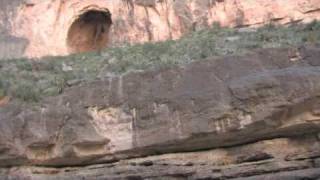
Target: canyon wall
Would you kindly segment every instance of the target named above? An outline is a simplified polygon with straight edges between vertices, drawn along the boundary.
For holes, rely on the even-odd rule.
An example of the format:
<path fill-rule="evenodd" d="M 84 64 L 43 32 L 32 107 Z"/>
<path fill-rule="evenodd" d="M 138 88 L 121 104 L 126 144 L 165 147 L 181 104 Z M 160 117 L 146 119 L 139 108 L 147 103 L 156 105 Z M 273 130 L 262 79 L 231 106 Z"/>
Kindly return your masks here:
<path fill-rule="evenodd" d="M 170 39 L 176 39 L 189 32 L 209 27 L 215 22 L 219 22 L 222 26 L 241 27 L 253 27 L 272 22 L 282 24 L 302 22 L 309 22 L 315 19 L 320 19 L 320 0 L 274 0 L 270 1 L 260 0 L 169 0 L 53 0 L 32 0 L 24 1 L 20 0 L 10 1 L 6 0 L 0 8 L 0 31 L 20 39 L 27 39 L 26 49 L 22 49 L 20 53 L 15 53 L 31 57 L 38 57 L 46 55 L 64 55 L 77 52 L 96 50 L 123 43 L 136 43 L 152 41 L 160 41 Z M 11 49 L 0 44 L 1 57 L 5 57 L 12 53 Z M 96 16 L 100 13 L 105 20 L 99 20 Z"/>
<path fill-rule="evenodd" d="M 71 86 L 58 96 L 44 98 L 38 104 L 24 103 L 14 99 L 0 105 L 0 178 L 6 179 L 41 180 L 100 179 L 121 180 L 125 179 L 136 180 L 161 179 L 165 180 L 241 179 L 303 180 L 307 179 L 318 180 L 320 175 L 320 47 L 304 47 L 299 49 L 265 49 L 242 56 L 218 58 L 210 58 L 205 61 L 199 61 L 180 67 L 142 72 L 133 72 L 120 76 L 106 76 L 91 82 L 85 82 Z M 298 55 L 299 59 L 292 59 L 292 52 Z"/>

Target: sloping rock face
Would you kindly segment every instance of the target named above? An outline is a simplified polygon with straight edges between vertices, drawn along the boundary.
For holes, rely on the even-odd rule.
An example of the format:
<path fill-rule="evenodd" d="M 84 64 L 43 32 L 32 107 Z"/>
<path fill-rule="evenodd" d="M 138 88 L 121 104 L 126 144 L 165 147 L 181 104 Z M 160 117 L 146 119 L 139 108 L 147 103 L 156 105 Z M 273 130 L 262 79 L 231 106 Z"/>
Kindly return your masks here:
<path fill-rule="evenodd" d="M 24 54 L 30 57 L 37 57 L 47 55 L 63 55 L 78 52 L 97 50 L 122 43 L 136 43 L 152 41 L 160 41 L 170 39 L 176 39 L 189 32 L 209 27 L 215 22 L 219 22 L 222 26 L 241 27 L 254 27 L 272 22 L 280 24 L 284 24 L 302 22 L 309 22 L 320 17 L 320 0 L 275 0 L 271 1 L 255 0 L 181 0 L 177 1 L 173 0 L 83 0 L 30 0 L 26 1 L 18 0 L 3 0 L 4 2 L 0 9 L 0 13 L 7 15 L 0 17 L 0 30 L 2 23 L 12 36 L 29 39 L 29 43 Z M 7 54 L 11 52 L 10 49 L 6 49 Z"/>
<path fill-rule="evenodd" d="M 45 99 L 38 104 L 30 105 L 16 101 L 12 101 L 0 107 L 0 177 L 11 179 L 181 179 L 230 179 L 234 178 L 253 179 L 320 179 L 320 173 L 320 60 L 320 47 L 302 47 L 293 49 L 266 49 L 244 56 L 209 59 L 183 66 L 169 69 L 144 72 L 133 72 L 122 76 L 104 77 L 94 82 L 84 83 L 67 89 L 62 95 Z"/>

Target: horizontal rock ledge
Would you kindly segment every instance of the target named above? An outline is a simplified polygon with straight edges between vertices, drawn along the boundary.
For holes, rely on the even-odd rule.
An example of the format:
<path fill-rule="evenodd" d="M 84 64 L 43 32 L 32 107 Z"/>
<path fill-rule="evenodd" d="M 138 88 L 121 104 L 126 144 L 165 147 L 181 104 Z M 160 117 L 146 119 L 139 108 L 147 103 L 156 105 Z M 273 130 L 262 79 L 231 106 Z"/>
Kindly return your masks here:
<path fill-rule="evenodd" d="M 265 179 L 267 178 L 276 180 L 289 179 L 315 179 L 320 177 L 320 165 L 318 161 L 320 160 L 320 142 L 315 135 L 309 135 L 292 138 L 280 138 L 269 140 L 261 141 L 249 144 L 236 146 L 228 148 L 221 148 L 212 150 L 183 153 L 178 153 L 150 156 L 142 158 L 135 158 L 128 160 L 122 160 L 115 163 L 76 167 L 53 168 L 28 166 L 29 167 L 0 168 L 0 174 L 2 178 L 15 179 L 21 179 L 28 178 L 32 180 L 44 179 L 49 180 L 90 179 L 111 179 L 109 180 L 137 178 L 138 179 L 157 179 L 176 180 L 176 178 L 183 179 L 231 179 L 235 178 L 246 179 Z"/>

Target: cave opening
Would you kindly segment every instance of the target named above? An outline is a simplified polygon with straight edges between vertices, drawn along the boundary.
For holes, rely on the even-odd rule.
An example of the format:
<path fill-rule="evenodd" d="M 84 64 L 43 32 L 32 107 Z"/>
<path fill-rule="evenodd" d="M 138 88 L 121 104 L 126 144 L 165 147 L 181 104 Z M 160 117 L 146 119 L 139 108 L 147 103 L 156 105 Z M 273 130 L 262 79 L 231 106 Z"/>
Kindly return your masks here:
<path fill-rule="evenodd" d="M 77 18 L 75 20 L 71 25 L 68 31 L 67 40 L 67 45 L 69 49 L 70 53 L 76 53 L 94 51 L 99 51 L 105 48 L 109 45 L 110 41 L 109 34 L 112 23 L 111 13 L 108 10 L 104 11 L 95 10 L 91 10 L 82 14 Z"/>

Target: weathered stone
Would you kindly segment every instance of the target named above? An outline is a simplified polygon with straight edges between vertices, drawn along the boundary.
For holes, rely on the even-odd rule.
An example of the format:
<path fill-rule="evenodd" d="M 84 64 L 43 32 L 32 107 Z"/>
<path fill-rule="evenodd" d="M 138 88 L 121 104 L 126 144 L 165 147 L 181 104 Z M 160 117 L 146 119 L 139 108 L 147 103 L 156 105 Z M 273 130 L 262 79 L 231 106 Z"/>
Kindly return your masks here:
<path fill-rule="evenodd" d="M 273 158 L 273 156 L 264 152 L 263 152 L 257 151 L 259 152 L 251 152 L 242 156 L 238 157 L 237 161 L 238 163 L 253 162 L 265 160 Z"/>
<path fill-rule="evenodd" d="M 47 98 L 32 106 L 13 100 L 0 107 L 0 172 L 2 176 L 14 179 L 138 179 L 202 179 L 252 177 L 257 176 L 277 178 L 282 177 L 289 178 L 302 171 L 306 177 L 315 177 L 319 175 L 313 170 L 319 157 L 320 142 L 316 135 L 320 132 L 318 109 L 320 101 L 320 49 L 316 47 L 306 47 L 300 52 L 304 58 L 299 61 L 291 61 L 288 55 L 292 49 L 265 49 L 243 56 L 210 59 L 171 69 L 142 72 L 134 72 L 121 76 L 115 76 L 73 86 L 67 89 L 59 96 Z M 64 168 L 69 166 L 82 166 L 84 167 Z"/>
<path fill-rule="evenodd" d="M 291 178 L 298 174 L 300 178 L 314 177 L 319 174 L 312 168 L 313 164 L 310 160 L 296 161 L 295 160 L 289 161 L 283 159 L 288 154 L 295 152 L 302 154 L 307 154 L 313 148 L 320 148 L 315 146 L 316 140 L 311 136 L 301 137 L 286 139 L 285 138 L 262 141 L 255 143 L 227 148 L 204 151 L 158 155 L 142 158 L 136 158 L 128 160 L 122 160 L 118 162 L 109 164 L 94 165 L 85 167 L 63 168 L 26 167 L 16 168 L 0 169 L 0 173 L 1 177 L 24 179 L 28 177 L 33 180 L 42 179 L 54 180 L 85 179 L 128 179 L 132 178 L 147 179 L 212 179 L 216 178 L 221 179 L 227 179 L 236 177 L 253 178 L 270 177 L 280 180 L 282 177 Z M 258 151 L 272 155 L 274 159 L 260 161 L 254 162 L 237 164 L 237 156 L 242 156 L 251 152 L 256 152 Z"/>
<path fill-rule="evenodd" d="M 320 17 L 320 0 L 284 0 L 262 1 L 224 0 L 188 0 L 182 1 L 168 0 L 164 1 L 146 0 L 46 0 L 3 0 L 0 3 L 0 32 L 5 30 L 8 34 L 26 39 L 30 41 L 24 54 L 30 57 L 37 57 L 47 55 L 60 55 L 84 51 L 96 50 L 121 43 L 129 43 L 155 41 L 160 41 L 170 39 L 176 39 L 189 32 L 210 27 L 213 23 L 218 22 L 223 26 L 240 27 L 253 27 L 267 24 L 271 22 L 277 24 L 286 24 L 300 22 L 309 22 Z M 106 21 L 94 17 L 106 17 Z M 82 21 L 86 19 L 90 19 L 90 21 Z M 81 18 L 85 16 L 90 18 Z M 233 37 L 228 39 L 232 41 Z M 97 16 L 90 16 L 93 14 Z"/>

